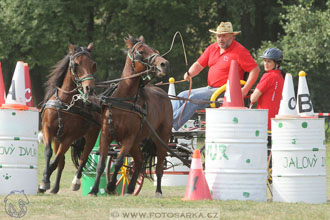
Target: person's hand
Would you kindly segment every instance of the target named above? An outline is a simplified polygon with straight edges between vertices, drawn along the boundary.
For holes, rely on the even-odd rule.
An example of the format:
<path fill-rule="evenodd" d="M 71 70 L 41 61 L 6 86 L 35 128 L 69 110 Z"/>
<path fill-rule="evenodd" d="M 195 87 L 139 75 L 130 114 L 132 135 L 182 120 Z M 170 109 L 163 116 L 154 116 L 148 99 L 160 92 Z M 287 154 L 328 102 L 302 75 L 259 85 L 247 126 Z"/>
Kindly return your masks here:
<path fill-rule="evenodd" d="M 248 90 L 244 87 L 242 87 L 241 92 L 242 90 L 242 95 L 243 99 L 247 96 L 248 92 Z"/>
<path fill-rule="evenodd" d="M 192 80 L 191 79 L 191 77 L 187 71 L 184 75 L 184 79 L 188 81 Z"/>

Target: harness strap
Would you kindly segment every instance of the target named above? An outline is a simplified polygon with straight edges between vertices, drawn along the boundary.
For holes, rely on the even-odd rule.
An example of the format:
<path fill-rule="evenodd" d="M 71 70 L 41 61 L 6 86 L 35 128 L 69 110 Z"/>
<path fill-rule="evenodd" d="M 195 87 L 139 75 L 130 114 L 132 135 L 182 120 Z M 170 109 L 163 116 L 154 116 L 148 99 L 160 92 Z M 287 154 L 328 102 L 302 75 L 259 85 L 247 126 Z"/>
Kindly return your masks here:
<path fill-rule="evenodd" d="M 117 141 L 117 143 L 119 143 L 116 139 L 115 135 L 115 131 L 113 122 L 112 117 L 112 113 L 111 109 L 112 107 L 112 103 L 110 103 L 108 104 L 109 112 L 108 118 L 109 130 L 110 136 L 114 138 L 113 139 Z"/>

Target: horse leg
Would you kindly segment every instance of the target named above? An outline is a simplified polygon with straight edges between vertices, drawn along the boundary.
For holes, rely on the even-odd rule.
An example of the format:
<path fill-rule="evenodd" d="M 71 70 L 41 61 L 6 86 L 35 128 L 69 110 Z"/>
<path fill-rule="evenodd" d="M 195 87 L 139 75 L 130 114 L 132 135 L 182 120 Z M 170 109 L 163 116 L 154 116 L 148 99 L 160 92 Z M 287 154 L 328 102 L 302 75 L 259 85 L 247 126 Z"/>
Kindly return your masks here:
<path fill-rule="evenodd" d="M 123 164 L 126 153 L 125 155 L 121 153 L 120 153 L 114 164 L 114 171 L 112 176 L 110 182 L 107 183 L 106 192 L 109 194 L 114 194 L 115 192 L 117 180 L 117 175 L 119 171 Z"/>
<path fill-rule="evenodd" d="M 141 152 L 138 144 L 135 144 L 131 150 L 130 153 L 132 156 L 134 160 L 134 172 L 130 182 L 127 189 L 127 194 L 133 194 L 136 184 L 138 178 L 142 168 L 142 154 Z"/>
<path fill-rule="evenodd" d="M 157 185 L 155 195 L 156 198 L 161 198 L 162 196 L 161 184 L 161 180 L 163 175 L 163 171 L 165 158 L 167 154 L 166 150 L 165 149 L 162 145 L 156 138 L 152 138 L 157 148 L 157 162 L 156 167 Z M 168 143 L 169 137 L 168 139 L 164 138 L 161 139 L 165 142 L 163 143 Z"/>
<path fill-rule="evenodd" d="M 99 131 L 98 129 L 94 129 L 94 131 L 96 130 L 97 132 L 93 132 L 96 134 L 85 136 L 86 143 L 82 154 L 80 158 L 79 166 L 75 174 L 75 176 L 72 182 L 71 188 L 73 191 L 77 191 L 79 190 L 81 185 L 81 181 L 80 180 L 82 175 L 83 169 L 87 163 L 88 157 L 93 148 L 95 143 L 98 136 Z"/>
<path fill-rule="evenodd" d="M 39 193 L 43 193 L 47 190 L 50 189 L 50 170 L 49 172 L 50 160 L 52 156 L 53 152 L 53 151 L 51 147 L 51 141 L 49 140 L 48 139 L 45 143 L 45 149 L 44 153 L 45 159 L 45 167 L 43 175 L 43 178 L 39 186 L 38 187 L 38 191 Z M 45 132 L 44 135 L 45 137 Z"/>
<path fill-rule="evenodd" d="M 89 191 L 89 195 L 96 196 L 99 190 L 99 187 L 100 179 L 104 171 L 107 158 L 108 155 L 109 145 L 110 144 L 112 140 L 108 135 L 108 130 L 106 130 L 102 129 L 100 140 L 100 146 L 99 153 L 100 153 L 99 157 L 99 161 L 97 165 L 96 172 L 96 178 L 93 186 L 90 192 Z"/>
<path fill-rule="evenodd" d="M 57 165 L 57 173 L 55 183 L 51 191 L 50 192 L 50 193 L 55 194 L 57 194 L 59 190 L 60 186 L 60 181 L 63 169 L 64 169 L 65 163 L 65 156 L 61 154 L 60 153 Z"/>
<path fill-rule="evenodd" d="M 56 154 L 55 158 L 54 159 L 50 165 L 50 170 L 53 172 L 56 168 L 57 166 L 57 175 L 55 181 L 55 183 L 51 191 L 51 193 L 55 194 L 59 191 L 60 185 L 60 181 L 63 169 L 64 169 L 65 161 L 65 154 L 69 147 L 72 141 L 73 140 L 65 140 L 58 146 L 59 145 L 55 145 L 54 150 Z"/>

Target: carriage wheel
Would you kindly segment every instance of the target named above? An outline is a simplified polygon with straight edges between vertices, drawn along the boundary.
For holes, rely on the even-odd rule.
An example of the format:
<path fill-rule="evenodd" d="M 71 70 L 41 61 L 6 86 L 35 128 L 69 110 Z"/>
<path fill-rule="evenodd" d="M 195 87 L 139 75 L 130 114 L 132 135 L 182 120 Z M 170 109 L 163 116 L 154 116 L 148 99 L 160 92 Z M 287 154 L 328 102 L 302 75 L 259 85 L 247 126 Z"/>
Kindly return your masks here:
<path fill-rule="evenodd" d="M 121 195 L 123 196 L 125 193 L 127 189 L 127 187 L 131 180 L 132 176 L 134 172 L 134 167 L 133 169 L 134 163 L 133 158 L 127 157 L 126 157 L 124 161 L 123 165 L 120 169 L 117 176 L 116 188 L 116 192 Z M 114 171 L 114 169 L 113 165 L 115 161 L 113 157 L 114 156 L 110 156 L 108 160 L 106 174 L 107 182 L 109 182 L 110 181 Z M 144 177 L 143 173 L 140 173 L 138 178 L 137 181 L 133 195 L 138 195 L 142 188 L 143 183 L 144 181 Z"/>

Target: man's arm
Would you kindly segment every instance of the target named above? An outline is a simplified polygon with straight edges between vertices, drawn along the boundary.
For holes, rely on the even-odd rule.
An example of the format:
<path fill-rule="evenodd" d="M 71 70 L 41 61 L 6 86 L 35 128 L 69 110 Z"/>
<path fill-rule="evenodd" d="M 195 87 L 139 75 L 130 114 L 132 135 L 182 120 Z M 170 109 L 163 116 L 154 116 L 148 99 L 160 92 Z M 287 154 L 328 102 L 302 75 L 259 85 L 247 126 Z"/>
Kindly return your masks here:
<path fill-rule="evenodd" d="M 242 92 L 243 98 L 246 97 L 246 96 L 248 92 L 256 81 L 258 77 L 260 70 L 258 66 L 256 67 L 250 71 L 248 78 L 246 82 L 246 83 L 242 89 Z"/>
<path fill-rule="evenodd" d="M 187 80 L 191 80 L 189 79 L 199 74 L 204 68 L 201 64 L 197 63 L 199 62 L 197 61 L 189 68 L 188 73 L 189 71 L 189 76 L 187 72 L 184 74 L 184 79 Z"/>

